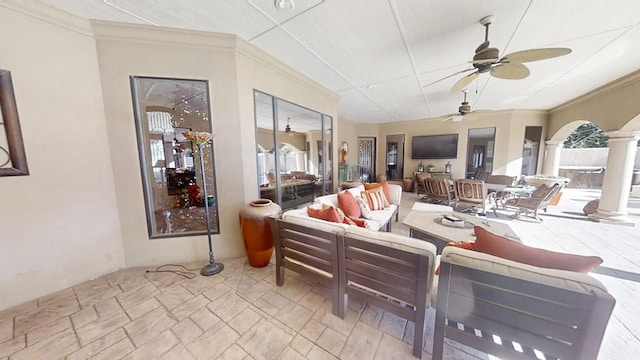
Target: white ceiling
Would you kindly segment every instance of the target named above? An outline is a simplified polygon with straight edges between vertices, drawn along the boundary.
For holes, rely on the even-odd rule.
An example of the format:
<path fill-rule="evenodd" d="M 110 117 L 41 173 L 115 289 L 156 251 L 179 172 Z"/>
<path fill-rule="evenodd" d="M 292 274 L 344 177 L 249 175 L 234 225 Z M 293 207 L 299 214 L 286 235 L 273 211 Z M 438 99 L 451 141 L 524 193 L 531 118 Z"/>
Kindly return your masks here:
<path fill-rule="evenodd" d="M 526 64 L 532 73 L 524 80 L 502 80 L 483 74 L 468 86 L 471 109 L 550 109 L 640 68 L 640 0 L 465 0 L 297 0 L 294 11 L 280 11 L 275 9 L 273 0 L 196 0 L 186 1 L 164 0 L 39 0 L 44 3 L 86 18 L 236 34 L 338 94 L 340 98 L 338 116 L 357 122 L 378 123 L 437 117 L 456 112 L 463 94 L 451 94 L 449 90 L 462 74 L 424 88 L 426 84 L 467 68 L 476 48 L 484 39 L 484 29 L 477 21 L 488 14 L 497 16 L 488 33 L 491 46 L 500 49 L 500 56 L 516 51 L 542 47 L 567 47 L 573 50 L 570 55 Z"/>

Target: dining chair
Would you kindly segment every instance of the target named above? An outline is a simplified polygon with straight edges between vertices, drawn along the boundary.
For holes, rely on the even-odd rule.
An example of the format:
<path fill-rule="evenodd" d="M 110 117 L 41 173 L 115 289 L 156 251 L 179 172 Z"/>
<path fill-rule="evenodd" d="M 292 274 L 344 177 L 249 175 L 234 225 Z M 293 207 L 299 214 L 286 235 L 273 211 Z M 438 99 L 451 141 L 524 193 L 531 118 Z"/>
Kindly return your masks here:
<path fill-rule="evenodd" d="M 483 180 L 487 183 L 499 184 L 503 185 L 512 186 L 516 185 L 517 176 L 503 175 L 498 175 L 490 174 Z"/>
<path fill-rule="evenodd" d="M 418 173 L 414 173 L 414 174 L 416 181 L 416 185 L 417 193 L 419 200 L 424 201 L 427 199 L 428 192 L 427 194 L 425 183 L 425 179 L 429 178 L 432 176 L 427 172 L 416 172 Z"/>
<path fill-rule="evenodd" d="M 429 177 L 425 179 L 425 184 L 427 195 L 427 200 L 433 203 L 444 204 L 448 206 L 452 205 L 455 201 L 455 192 L 452 187 L 448 179 L 444 178 Z"/>
<path fill-rule="evenodd" d="M 456 179 L 454 183 L 455 199 L 456 197 L 455 205 L 456 211 L 467 212 L 483 215 L 486 215 L 487 210 L 493 209 L 495 215 L 497 216 L 495 208 L 495 193 L 488 193 L 487 188 L 484 181 L 480 180 L 464 179 Z"/>

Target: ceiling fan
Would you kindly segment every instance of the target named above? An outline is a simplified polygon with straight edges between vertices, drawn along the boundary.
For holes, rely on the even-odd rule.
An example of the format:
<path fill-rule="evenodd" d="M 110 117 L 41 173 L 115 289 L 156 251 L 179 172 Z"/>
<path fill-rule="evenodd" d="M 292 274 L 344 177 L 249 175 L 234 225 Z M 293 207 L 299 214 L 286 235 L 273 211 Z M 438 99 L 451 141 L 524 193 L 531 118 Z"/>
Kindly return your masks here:
<path fill-rule="evenodd" d="M 463 120 L 465 116 L 473 114 L 477 112 L 482 112 L 482 110 L 476 111 L 471 111 L 471 107 L 467 101 L 467 97 L 468 89 L 461 90 L 464 94 L 464 98 L 458 109 L 457 113 L 446 115 L 444 121 L 450 120 L 453 122 L 459 122 Z"/>
<path fill-rule="evenodd" d="M 458 92 L 475 79 L 481 74 L 489 72 L 491 76 L 504 79 L 522 79 L 527 77 L 530 73 L 528 68 L 522 63 L 548 59 L 569 54 L 572 50 L 568 48 L 537 48 L 514 52 L 499 58 L 499 50 L 496 48 L 489 47 L 490 43 L 488 39 L 489 29 L 489 25 L 495 20 L 495 16 L 490 15 L 484 17 L 479 21 L 485 28 L 485 40 L 481 45 L 477 47 L 472 61 L 470 61 L 472 67 L 455 73 L 433 82 L 425 86 L 425 87 L 454 76 L 460 74 L 473 71 L 456 82 L 450 91 L 453 93 Z"/>

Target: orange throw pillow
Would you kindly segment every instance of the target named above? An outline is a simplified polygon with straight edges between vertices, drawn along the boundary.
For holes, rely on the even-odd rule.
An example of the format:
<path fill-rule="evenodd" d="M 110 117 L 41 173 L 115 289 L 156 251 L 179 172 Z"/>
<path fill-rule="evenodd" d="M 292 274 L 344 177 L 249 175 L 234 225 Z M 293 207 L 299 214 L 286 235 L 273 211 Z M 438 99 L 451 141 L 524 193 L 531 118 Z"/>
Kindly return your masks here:
<path fill-rule="evenodd" d="M 474 250 L 474 243 L 472 242 L 462 241 L 460 242 L 450 242 L 445 245 L 446 246 L 457 247 L 469 250 Z M 439 266 L 434 270 L 434 275 L 439 275 L 440 271 L 440 267 Z"/>
<path fill-rule="evenodd" d="M 476 240 L 473 246 L 474 250 L 514 261 L 544 268 L 548 268 L 573 271 L 583 273 L 587 273 L 602 263 L 603 259 L 597 256 L 586 256 L 556 252 L 527 246 L 491 233 L 482 227 L 477 226 L 473 228 L 476 235 Z"/>
<path fill-rule="evenodd" d="M 344 213 L 347 217 L 351 217 L 360 218 L 361 216 L 361 212 L 360 207 L 357 200 L 350 191 L 346 191 L 339 192 L 337 196 L 338 200 L 339 207 Z"/>
<path fill-rule="evenodd" d="M 370 190 L 382 187 L 385 196 L 388 203 L 391 204 L 391 199 L 387 181 L 383 181 L 385 182 L 377 183 L 364 183 L 365 190 Z"/>
<path fill-rule="evenodd" d="M 345 222 L 347 219 L 351 220 L 349 221 L 351 222 L 359 227 L 368 228 L 367 225 L 366 221 L 363 219 L 355 218 L 345 218 Z"/>
<path fill-rule="evenodd" d="M 332 222 L 341 223 L 344 221 L 344 215 L 340 217 L 340 215 L 335 208 L 331 206 L 320 209 L 312 208 L 310 205 L 307 209 L 307 212 L 310 217 Z"/>

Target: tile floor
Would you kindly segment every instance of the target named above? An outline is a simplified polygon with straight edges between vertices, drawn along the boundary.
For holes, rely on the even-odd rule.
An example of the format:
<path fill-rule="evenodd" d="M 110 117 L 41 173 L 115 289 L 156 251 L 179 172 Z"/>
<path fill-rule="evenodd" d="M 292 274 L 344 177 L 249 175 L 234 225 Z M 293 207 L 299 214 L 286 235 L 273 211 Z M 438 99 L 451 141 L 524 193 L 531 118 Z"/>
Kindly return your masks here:
<path fill-rule="evenodd" d="M 413 324 L 369 305 L 350 301 L 346 320 L 333 317 L 327 289 L 310 280 L 287 270 L 286 286 L 276 287 L 273 264 L 261 269 L 249 267 L 243 258 L 222 260 L 226 269 L 214 277 L 201 277 L 196 269 L 191 279 L 169 272 L 146 272 L 156 267 L 125 269 L 0 312 L 0 360 L 15 359 L 344 359 L 412 359 L 411 348 Z M 587 201 L 600 195 L 595 191 L 566 191 L 560 204 L 545 215 L 542 223 L 508 219 L 503 213 L 498 217 L 508 222 L 527 244 L 576 253 L 599 253 L 606 261 L 593 275 L 603 282 L 618 301 L 599 354 L 601 359 L 630 359 L 640 352 L 640 307 L 636 305 L 640 290 L 640 240 L 638 228 L 588 222 L 578 212 Z M 446 359 L 488 359 L 492 357 L 452 342 L 445 349 Z M 423 359 L 430 359 L 434 311 L 429 309 L 427 319 Z M 401 215 L 405 214 L 417 198 L 415 194 L 404 193 Z M 640 200 L 630 203 L 630 217 L 640 224 Z M 408 234 L 408 228 L 395 222 L 393 232 Z M 186 268 L 199 269 L 204 263 L 185 264 Z M 176 266 L 161 268 L 180 270 Z"/>

